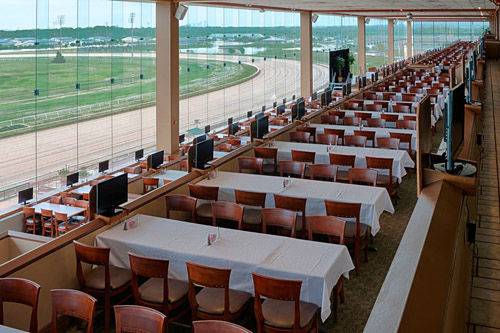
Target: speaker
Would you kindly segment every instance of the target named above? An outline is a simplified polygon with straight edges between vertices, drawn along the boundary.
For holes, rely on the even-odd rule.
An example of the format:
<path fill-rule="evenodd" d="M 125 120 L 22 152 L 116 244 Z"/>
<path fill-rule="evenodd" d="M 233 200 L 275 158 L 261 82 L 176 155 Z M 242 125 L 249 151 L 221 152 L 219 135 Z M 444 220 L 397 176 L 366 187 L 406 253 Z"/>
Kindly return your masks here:
<path fill-rule="evenodd" d="M 318 21 L 319 16 L 316 14 L 312 14 L 312 23 L 316 23 L 317 19 Z"/>
<path fill-rule="evenodd" d="M 175 13 L 175 17 L 180 21 L 184 19 L 186 14 L 187 14 L 188 8 L 187 6 L 180 4 L 179 4 Z"/>

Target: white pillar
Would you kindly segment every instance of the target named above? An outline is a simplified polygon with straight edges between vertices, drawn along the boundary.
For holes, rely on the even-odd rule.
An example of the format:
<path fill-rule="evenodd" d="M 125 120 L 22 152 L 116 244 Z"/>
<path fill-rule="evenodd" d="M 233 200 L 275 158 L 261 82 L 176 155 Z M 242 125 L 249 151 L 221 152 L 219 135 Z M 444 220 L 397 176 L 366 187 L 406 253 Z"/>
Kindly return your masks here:
<path fill-rule="evenodd" d="M 413 28 L 412 21 L 407 21 L 407 48 L 408 52 L 407 56 L 410 57 L 414 56 L 413 55 Z"/>
<path fill-rule="evenodd" d="M 366 45 L 365 22 L 365 17 L 358 17 L 358 62 L 360 76 L 366 73 Z"/>
<path fill-rule="evenodd" d="M 388 36 L 388 64 L 390 64 L 394 62 L 394 49 L 395 51 L 394 44 L 394 19 L 388 19 L 388 32 L 387 30 Z"/>
<path fill-rule="evenodd" d="M 313 90 L 313 86 L 312 47 L 312 12 L 301 12 L 300 16 L 301 40 L 301 95 L 304 97 L 308 97 L 312 94 Z"/>

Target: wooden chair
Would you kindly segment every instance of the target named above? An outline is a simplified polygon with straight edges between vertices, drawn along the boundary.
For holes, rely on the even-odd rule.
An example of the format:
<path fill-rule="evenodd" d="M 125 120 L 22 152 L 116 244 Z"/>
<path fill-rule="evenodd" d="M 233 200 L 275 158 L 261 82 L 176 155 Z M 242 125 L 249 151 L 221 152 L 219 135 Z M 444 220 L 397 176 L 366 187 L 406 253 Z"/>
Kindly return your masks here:
<path fill-rule="evenodd" d="M 252 192 L 247 191 L 235 190 L 235 200 L 237 204 L 243 205 L 244 208 L 243 213 L 243 225 L 249 226 L 253 228 L 257 228 L 261 231 L 262 222 L 261 215 L 261 211 L 265 206 L 266 197 L 266 193 Z"/>
<path fill-rule="evenodd" d="M 227 143 L 234 147 L 237 147 L 241 145 L 241 139 L 239 138 L 228 138 L 227 141 Z"/>
<path fill-rule="evenodd" d="M 364 108 L 362 108 L 366 111 L 373 111 L 380 112 L 382 109 L 382 105 L 377 103 L 372 103 L 374 104 L 364 104 Z"/>
<path fill-rule="evenodd" d="M 170 219 L 172 211 L 185 213 L 183 214 L 187 216 L 187 219 L 183 219 L 177 216 L 175 219 L 179 219 L 186 220 L 192 222 L 196 222 L 196 213 L 197 199 L 193 197 L 185 195 L 174 194 L 170 194 L 165 196 L 166 210 L 166 218 Z"/>
<path fill-rule="evenodd" d="M 344 104 L 344 108 L 348 110 L 358 110 L 359 108 L 359 103 L 355 102 L 348 102 Z"/>
<path fill-rule="evenodd" d="M 166 332 L 167 323 L 166 322 L 166 316 L 157 310 L 146 307 L 134 305 L 121 305 L 117 306 L 114 306 L 115 320 L 116 333 L 144 332 L 153 333 L 162 333 Z"/>
<path fill-rule="evenodd" d="M 345 182 L 349 182 L 348 173 L 348 169 L 353 168 L 355 165 L 356 155 L 347 155 L 330 153 L 332 154 L 329 154 L 330 164 L 337 166 L 337 170 L 336 181 Z M 338 167 L 343 167 L 342 169 Z"/>
<path fill-rule="evenodd" d="M 344 145 L 347 146 L 362 147 L 362 148 L 366 147 L 367 138 L 365 136 L 351 135 L 346 135 L 344 138 Z"/>
<path fill-rule="evenodd" d="M 290 132 L 289 134 L 291 143 L 292 142 L 307 143 L 311 142 L 310 141 L 311 134 L 307 132 L 301 132 L 297 131 L 299 132 Z"/>
<path fill-rule="evenodd" d="M 77 215 L 72 217 L 71 220 L 77 223 L 78 224 L 83 224 L 89 221 L 90 219 L 90 206 L 88 201 L 84 200 L 77 200 L 74 205 L 76 207 L 85 209 L 83 215 Z"/>
<path fill-rule="evenodd" d="M 41 287 L 36 283 L 26 279 L 18 278 L 0 278 L 0 325 L 4 325 L 4 316 L 3 305 L 5 302 L 22 304 L 31 307 L 31 312 L 29 333 L 38 333 L 38 319 L 37 314 L 39 295 Z"/>
<path fill-rule="evenodd" d="M 308 164 L 314 164 L 315 160 L 315 152 L 296 150 L 292 149 L 291 152 L 292 159 L 293 161 L 302 162 Z"/>
<path fill-rule="evenodd" d="M 403 120 L 414 121 L 416 122 L 416 117 L 412 115 L 404 115 L 403 118 Z"/>
<path fill-rule="evenodd" d="M 24 232 L 32 232 L 33 234 L 37 234 L 36 233 L 38 222 L 36 218 L 35 209 L 36 208 L 30 207 L 23 207 L 23 228 Z"/>
<path fill-rule="evenodd" d="M 238 157 L 238 172 L 241 173 L 247 171 L 251 171 L 258 174 L 263 174 L 263 171 L 264 161 L 262 158 L 252 157 Z"/>
<path fill-rule="evenodd" d="M 255 148 L 254 149 L 254 153 L 255 157 L 264 159 L 263 160 L 263 172 L 266 174 L 276 174 L 277 172 L 278 165 L 277 156 L 278 150 L 277 148 L 263 147 L 257 147 Z"/>
<path fill-rule="evenodd" d="M 284 195 L 274 194 L 275 207 L 290 210 L 296 212 L 297 216 L 296 221 L 296 229 L 300 236 L 303 236 L 302 233 L 304 230 L 304 221 L 306 214 L 306 206 L 307 198 L 301 198 L 286 196 Z"/>
<path fill-rule="evenodd" d="M 361 184 L 365 185 L 376 186 L 377 184 L 377 176 L 378 174 L 376 170 L 374 170 L 366 168 L 351 168 L 348 173 L 349 183 L 352 184 Z"/>
<path fill-rule="evenodd" d="M 412 134 L 408 133 L 400 133 L 390 132 L 390 137 L 393 138 L 399 139 L 399 144 L 400 144 L 399 148 L 401 148 L 405 149 L 404 147 L 401 147 L 401 143 L 402 144 L 408 145 L 408 149 L 407 147 L 406 149 L 410 155 L 414 160 L 415 156 L 415 151 L 413 150 L 412 143 Z"/>
<path fill-rule="evenodd" d="M 392 198 L 397 198 L 397 188 L 399 183 L 397 178 L 393 176 L 393 158 L 384 158 L 365 156 L 366 162 L 368 168 L 373 169 L 377 171 L 381 170 L 388 174 L 378 174 L 377 181 L 377 186 L 385 187 Z"/>
<path fill-rule="evenodd" d="M 371 118 L 367 120 L 367 126 L 370 127 L 381 128 L 385 128 L 385 120 L 381 118 Z"/>
<path fill-rule="evenodd" d="M 106 248 L 89 246 L 75 241 L 73 241 L 75 247 L 77 267 L 77 276 L 80 287 L 82 291 L 91 295 L 99 299 L 104 299 L 104 318 L 105 316 L 104 328 L 105 332 L 109 332 L 111 313 L 111 299 L 125 294 L 126 295 L 117 302 L 120 303 L 128 299 L 129 295 L 125 292 L 130 290 L 130 284 L 131 274 L 129 270 L 124 269 L 110 265 L 109 260 L 110 249 Z M 86 264 L 97 267 L 84 273 L 84 269 L 82 264 Z"/>
<path fill-rule="evenodd" d="M 292 161 L 280 161 L 279 164 L 279 168 L 280 176 L 282 177 L 287 176 L 299 178 L 304 178 L 306 164 L 302 162 Z"/>
<path fill-rule="evenodd" d="M 358 117 L 345 117 L 343 120 L 343 125 L 348 126 L 359 126 L 361 122 L 361 119 Z"/>
<path fill-rule="evenodd" d="M 394 123 L 398 121 L 400 115 L 394 114 L 383 113 L 380 115 L 381 119 L 385 120 L 385 122 L 389 122 Z"/>
<path fill-rule="evenodd" d="M 240 230 L 242 229 L 243 217 L 243 208 L 240 204 L 230 202 L 222 201 L 215 201 L 211 203 L 212 209 L 212 226 L 218 226 L 218 220 L 222 220 L 225 222 L 229 222 L 233 228 L 236 223 L 236 228 Z"/>
<path fill-rule="evenodd" d="M 317 130 L 316 127 L 304 126 L 300 126 L 296 128 L 297 133 L 298 132 L 306 132 L 310 134 L 309 141 L 307 142 L 315 143 L 316 134 Z"/>
<path fill-rule="evenodd" d="M 68 206 L 74 206 L 77 201 L 77 199 L 73 197 L 63 197 L 62 200 L 62 204 Z"/>
<path fill-rule="evenodd" d="M 228 143 L 220 143 L 222 144 L 218 144 L 215 148 L 216 151 L 227 152 L 231 152 L 232 150 L 232 145 Z"/>
<path fill-rule="evenodd" d="M 283 231 L 285 230 L 289 231 L 288 237 L 296 238 L 296 231 L 297 213 L 291 210 L 279 208 L 263 208 L 262 211 L 262 215 L 263 233 L 270 233 L 270 229 L 279 229 L 278 232 L 279 235 L 283 235 Z"/>
<path fill-rule="evenodd" d="M 347 245 L 353 245 L 354 259 L 356 272 L 359 273 L 361 251 L 364 250 L 364 261 L 368 261 L 369 230 L 368 226 L 360 222 L 360 216 L 361 204 L 357 203 L 334 202 L 336 201 L 325 200 L 325 204 L 327 215 L 345 219 L 346 223 L 344 236 L 344 240 Z"/>
<path fill-rule="evenodd" d="M 338 140 L 338 136 L 333 134 L 317 134 L 317 138 L 316 142 L 319 144 L 330 145 L 337 145 Z"/>
<path fill-rule="evenodd" d="M 131 280 L 132 292 L 135 304 L 158 310 L 167 316 L 167 322 L 174 322 L 189 312 L 187 293 L 188 293 L 188 284 L 184 281 L 173 279 L 168 277 L 169 265 L 169 261 L 160 259 L 150 258 L 129 253 L 129 259 L 132 276 Z M 140 284 L 143 280 L 145 282 Z"/>
<path fill-rule="evenodd" d="M 57 237 L 62 234 L 64 234 L 78 227 L 79 225 L 77 222 L 69 220 L 68 215 L 63 213 L 55 212 L 54 213 L 54 217 L 53 222 L 56 227 L 56 235 Z"/>
<path fill-rule="evenodd" d="M 414 95 L 407 94 L 403 94 L 402 96 L 402 100 L 406 102 L 416 102 L 416 96 Z M 416 93 L 422 93 L 422 89 L 418 89 Z"/>
<path fill-rule="evenodd" d="M 144 194 L 149 192 L 153 190 L 158 188 L 159 184 L 159 178 L 145 177 L 143 179 L 143 192 Z"/>
<path fill-rule="evenodd" d="M 41 209 L 40 216 L 40 221 L 42 228 L 42 236 L 45 236 L 46 233 L 50 233 L 50 236 L 53 237 L 56 235 L 56 227 L 54 223 L 53 210 Z"/>
<path fill-rule="evenodd" d="M 335 165 L 329 164 L 315 164 L 309 166 L 309 174 L 311 179 L 314 180 L 324 180 L 336 182 L 337 172 L 337 168 Z"/>
<path fill-rule="evenodd" d="M 258 333 L 269 332 L 291 332 L 295 333 L 318 332 L 319 321 L 318 316 L 318 307 L 313 304 L 300 301 L 300 294 L 302 281 L 285 280 L 267 277 L 253 272 L 254 292 L 255 296 L 254 307 Z"/>
<path fill-rule="evenodd" d="M 376 138 L 377 143 L 377 147 L 380 148 L 391 149 L 398 150 L 400 145 L 399 139 L 388 137 L 384 137 L 380 138 Z"/>
<path fill-rule="evenodd" d="M 130 167 L 125 167 L 123 170 L 123 172 L 133 174 L 140 174 L 142 173 L 142 169 L 140 165 L 136 166 Z"/>
<path fill-rule="evenodd" d="M 396 128 L 401 129 L 417 130 L 416 129 L 416 121 L 414 120 L 398 120 L 396 123 Z"/>
<path fill-rule="evenodd" d="M 329 115 L 322 115 L 320 118 L 321 124 L 327 124 L 334 125 L 338 123 L 339 117 L 335 115 L 331 115 L 327 114 Z"/>
<path fill-rule="evenodd" d="M 93 297 L 87 294 L 77 290 L 65 289 L 51 289 L 52 309 L 51 333 L 57 333 L 58 331 L 57 326 L 58 316 L 67 316 L 85 321 L 87 323 L 85 333 L 93 333 L 93 326 L 95 311 L 97 300 Z"/>
<path fill-rule="evenodd" d="M 354 116 L 360 118 L 361 121 L 366 121 L 372 118 L 372 114 L 371 113 L 361 112 L 356 112 L 355 111 Z"/>
<path fill-rule="evenodd" d="M 408 105 L 396 104 L 392 106 L 393 112 L 402 113 L 409 113 L 410 111 L 410 107 Z"/>
<path fill-rule="evenodd" d="M 372 147 L 375 147 L 375 139 L 376 133 L 375 131 L 365 130 L 354 130 L 354 136 L 358 136 L 365 137 L 367 142 L 370 141 L 372 142 Z"/>
<path fill-rule="evenodd" d="M 62 191 L 64 192 L 60 192 L 59 195 L 61 198 L 68 197 L 72 197 L 72 195 L 73 197 L 72 192 L 66 191 Z"/>
<path fill-rule="evenodd" d="M 61 204 L 62 202 L 62 200 L 61 196 L 51 196 L 49 200 L 49 203 L 54 204 Z"/>
<path fill-rule="evenodd" d="M 342 144 L 343 146 L 344 142 L 345 130 L 343 129 L 337 129 L 325 128 L 324 131 L 325 134 L 329 134 L 336 135 L 337 137 L 337 144 Z M 341 142 L 341 143 L 338 142 L 342 141 Z"/>
<path fill-rule="evenodd" d="M 200 185 L 193 184 L 189 184 L 189 191 L 191 196 L 197 199 L 196 214 L 196 218 L 197 222 L 201 221 L 206 222 L 212 222 L 212 209 L 211 202 L 218 200 L 218 195 L 219 187 L 211 187 Z"/>
<path fill-rule="evenodd" d="M 337 121 L 336 124 L 338 121 L 338 119 L 341 119 L 345 117 L 345 111 L 336 110 L 332 110 L 328 112 L 328 115 L 332 116 L 336 116 L 337 117 Z"/>
<path fill-rule="evenodd" d="M 250 333 L 252 332 L 243 327 L 236 324 L 224 321 L 216 320 L 203 320 L 201 321 L 195 321 L 191 324 L 193 324 L 193 333 L 213 333 L 215 332 L 220 333 Z"/>
<path fill-rule="evenodd" d="M 192 317 L 192 321 L 201 320 L 220 320 L 233 322 L 241 318 L 244 313 L 251 298 L 251 295 L 245 292 L 234 290 L 229 288 L 231 270 L 205 266 L 189 262 L 186 262 L 189 282 L 188 294 Z M 201 287 L 201 290 L 197 293 L 195 291 Z"/>

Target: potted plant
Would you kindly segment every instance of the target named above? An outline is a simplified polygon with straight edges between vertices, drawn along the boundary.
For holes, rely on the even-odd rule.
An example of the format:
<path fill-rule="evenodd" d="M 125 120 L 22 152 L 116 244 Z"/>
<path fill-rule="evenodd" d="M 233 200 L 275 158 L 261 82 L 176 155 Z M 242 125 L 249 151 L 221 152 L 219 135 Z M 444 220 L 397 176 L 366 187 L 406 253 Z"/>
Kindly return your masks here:
<path fill-rule="evenodd" d="M 336 57 L 334 65 L 335 65 L 335 71 L 337 74 L 338 83 L 339 82 L 343 82 L 342 70 L 343 70 L 345 63 L 345 62 L 344 58 L 340 57 Z"/>

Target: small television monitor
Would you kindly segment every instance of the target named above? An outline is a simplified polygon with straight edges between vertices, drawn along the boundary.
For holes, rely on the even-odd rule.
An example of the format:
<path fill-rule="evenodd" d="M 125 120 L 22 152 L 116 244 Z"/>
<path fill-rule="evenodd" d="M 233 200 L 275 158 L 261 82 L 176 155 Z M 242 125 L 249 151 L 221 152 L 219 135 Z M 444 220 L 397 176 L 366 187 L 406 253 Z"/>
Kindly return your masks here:
<path fill-rule="evenodd" d="M 296 94 L 292 95 L 292 100 L 295 100 L 296 99 L 296 95 L 294 95 Z"/>
<path fill-rule="evenodd" d="M 327 93 L 326 91 L 322 94 L 321 95 L 320 99 L 321 103 L 321 106 L 326 106 L 328 105 L 327 100 Z"/>
<path fill-rule="evenodd" d="M 211 128 L 211 126 L 210 125 L 206 125 L 204 129 L 204 133 L 206 134 L 210 132 Z"/>
<path fill-rule="evenodd" d="M 293 104 L 291 108 L 292 122 L 297 119 L 298 115 L 298 109 L 297 104 Z"/>
<path fill-rule="evenodd" d="M 193 145 L 201 142 L 207 140 L 207 138 L 208 138 L 206 134 L 202 134 L 204 135 L 201 135 L 193 139 Z"/>
<path fill-rule="evenodd" d="M 269 133 L 269 121 L 267 116 L 256 119 L 253 123 L 252 121 L 250 130 L 251 138 L 253 139 L 262 139 L 265 135 Z"/>
<path fill-rule="evenodd" d="M 447 146 L 446 156 L 447 156 L 446 170 L 451 172 L 455 169 L 454 158 L 458 152 L 463 142 L 464 136 L 464 125 L 465 103 L 465 85 L 463 82 L 450 90 L 445 115 L 445 138 Z"/>
<path fill-rule="evenodd" d="M 107 161 L 103 161 L 99 163 L 98 168 L 98 172 L 101 173 L 107 171 L 109 168 L 109 160 L 105 160 Z"/>
<path fill-rule="evenodd" d="M 311 96 L 311 100 L 313 101 L 318 99 L 318 94 L 317 92 L 313 92 L 313 94 Z"/>
<path fill-rule="evenodd" d="M 179 134 L 179 144 L 182 144 L 185 140 L 185 134 L 181 134 L 180 136 Z"/>
<path fill-rule="evenodd" d="M 362 87 L 365 87 L 367 84 L 367 80 L 366 76 L 363 76 L 362 79 Z"/>
<path fill-rule="evenodd" d="M 275 100 L 273 103 L 273 108 L 276 108 L 277 107 L 277 103 Z"/>
<path fill-rule="evenodd" d="M 285 113 L 286 109 L 286 108 L 285 104 L 282 104 L 278 106 L 276 110 L 277 114 L 277 115 L 281 115 Z"/>
<path fill-rule="evenodd" d="M 231 117 L 229 119 L 228 117 L 227 123 L 229 127 L 233 122 L 233 118 Z"/>
<path fill-rule="evenodd" d="M 128 201 L 128 177 L 126 172 L 124 174 L 117 176 L 102 182 L 96 185 L 96 210 L 97 214 L 107 216 L 114 216 L 116 208 Z"/>
<path fill-rule="evenodd" d="M 231 135 L 236 135 L 239 131 L 240 130 L 239 123 L 233 123 L 228 126 L 228 134 Z"/>
<path fill-rule="evenodd" d="M 79 182 L 79 172 L 75 172 L 77 173 L 69 174 L 66 178 L 66 184 L 67 186 L 71 186 Z"/>
<path fill-rule="evenodd" d="M 264 104 L 261 109 L 261 112 L 265 112 L 266 108 L 266 107 Z"/>
<path fill-rule="evenodd" d="M 298 104 L 297 102 L 297 119 L 301 119 L 305 116 L 306 112 L 305 103 L 302 99 Z"/>
<path fill-rule="evenodd" d="M 265 117 L 265 113 L 264 112 L 260 112 L 256 114 L 254 118 L 257 120 L 263 117 Z"/>
<path fill-rule="evenodd" d="M 18 193 L 18 203 L 21 204 L 25 204 L 29 201 L 33 199 L 33 188 L 31 187 L 32 188 L 28 188 L 19 192 Z"/>
<path fill-rule="evenodd" d="M 329 105 L 332 101 L 332 89 L 330 88 L 329 88 L 325 89 L 325 91 L 326 105 Z"/>
<path fill-rule="evenodd" d="M 164 162 L 164 151 L 162 150 L 149 155 L 148 160 L 148 169 L 158 169 Z"/>
<path fill-rule="evenodd" d="M 286 104 L 286 100 L 287 102 L 286 98 L 283 98 L 282 103 L 285 104 Z"/>
<path fill-rule="evenodd" d="M 144 154 L 144 149 L 139 149 L 141 150 L 137 150 L 135 153 L 135 160 L 138 161 L 143 158 Z"/>
<path fill-rule="evenodd" d="M 379 79 L 379 74 L 377 70 L 374 75 L 375 82 L 376 81 L 380 80 Z"/>
<path fill-rule="evenodd" d="M 253 111 L 248 111 L 247 114 L 247 118 L 251 118 L 253 114 Z"/>
<path fill-rule="evenodd" d="M 214 159 L 214 142 L 211 138 L 198 143 L 193 146 L 194 152 L 192 161 L 192 165 L 194 168 L 203 169 L 207 168 L 207 163 Z"/>

